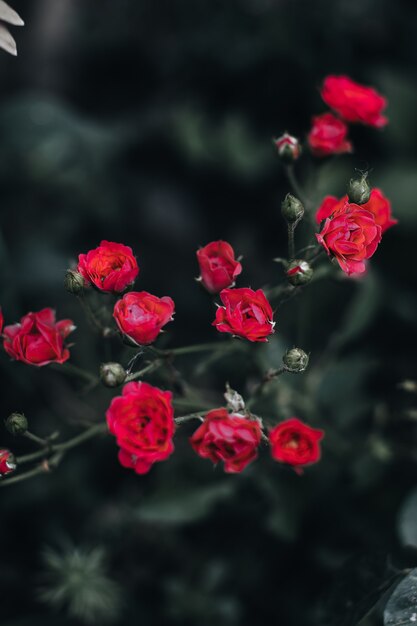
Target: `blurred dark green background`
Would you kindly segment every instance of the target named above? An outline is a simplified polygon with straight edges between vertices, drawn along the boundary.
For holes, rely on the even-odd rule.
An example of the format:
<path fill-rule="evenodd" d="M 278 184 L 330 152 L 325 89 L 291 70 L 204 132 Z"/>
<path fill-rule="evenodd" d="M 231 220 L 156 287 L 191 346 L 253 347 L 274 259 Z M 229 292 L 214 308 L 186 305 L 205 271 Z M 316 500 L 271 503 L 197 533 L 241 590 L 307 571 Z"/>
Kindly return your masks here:
<path fill-rule="evenodd" d="M 75 301 L 61 286 L 65 270 L 78 256 L 104 238 L 132 245 L 142 270 L 136 288 L 174 297 L 178 314 L 165 339 L 167 347 L 215 339 L 213 303 L 196 286 L 195 248 L 215 238 L 228 239 L 245 259 L 239 286 L 274 285 L 283 280 L 281 268 L 270 260 L 285 253 L 286 237 L 278 206 L 289 189 L 270 140 L 285 130 L 304 138 L 312 115 L 326 110 L 317 92 L 324 75 L 346 73 L 359 82 L 373 85 L 388 98 L 390 123 L 383 131 L 362 127 L 351 128 L 355 154 L 315 164 L 307 155 L 298 168 L 317 204 L 328 192 L 341 196 L 355 168 L 371 170 L 371 181 L 390 197 L 399 225 L 387 233 L 364 280 L 342 280 L 337 275 L 312 285 L 277 312 L 277 334 L 267 347 L 196 368 L 192 358 L 174 362 L 209 403 L 219 405 L 226 380 L 246 395 L 267 367 L 278 367 L 283 350 L 296 344 L 311 352 L 311 368 L 304 376 L 279 378 L 257 409 L 270 423 L 294 415 L 326 430 L 322 462 L 299 477 L 273 463 L 266 448 L 258 461 L 240 476 L 228 476 L 195 456 L 186 443 L 192 424 L 177 433 L 176 455 L 141 478 L 119 466 L 113 440 L 94 441 L 68 454 L 56 473 L 1 490 L 0 576 L 1 626 L 82 625 L 81 615 L 100 626 L 109 618 L 114 624 L 252 626 L 256 624 L 343 626 L 383 624 L 384 594 L 404 568 L 417 566 L 417 397 L 397 387 L 404 379 L 416 379 L 417 299 L 416 289 L 417 181 L 417 3 L 403 0 L 152 0 L 10 0 L 27 25 L 12 31 L 18 42 L 18 58 L 0 54 L 0 301 L 8 324 L 28 311 L 50 305 L 77 323 L 72 360 L 93 370 L 102 359 L 116 358 L 117 343 L 102 344 L 91 333 Z M 24 410 L 34 431 L 43 436 L 59 428 L 64 436 L 75 432 L 82 422 L 102 419 L 112 393 L 101 391 L 79 396 L 76 385 L 46 367 L 36 371 L 1 356 L 2 415 Z M 70 611 L 59 611 L 40 599 L 40 589 L 58 587 L 70 575 Z M 33 449 L 26 441 L 12 440 L 2 427 L 0 443 L 20 453 Z M 153 377 L 154 383 L 169 387 L 169 378 Z"/>

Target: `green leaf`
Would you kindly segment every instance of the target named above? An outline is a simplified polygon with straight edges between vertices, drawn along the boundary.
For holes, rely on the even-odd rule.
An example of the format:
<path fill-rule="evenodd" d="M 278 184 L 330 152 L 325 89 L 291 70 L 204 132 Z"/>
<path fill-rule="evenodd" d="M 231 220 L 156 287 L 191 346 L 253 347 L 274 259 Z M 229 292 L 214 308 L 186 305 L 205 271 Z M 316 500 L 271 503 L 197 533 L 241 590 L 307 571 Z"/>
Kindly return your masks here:
<path fill-rule="evenodd" d="M 148 499 L 136 512 L 137 517 L 142 521 L 175 524 L 193 523 L 206 517 L 218 503 L 230 497 L 233 492 L 233 487 L 231 482 L 225 482 L 205 487 L 186 488 L 183 492 L 176 492 L 172 490 L 157 493 L 158 495 Z"/>

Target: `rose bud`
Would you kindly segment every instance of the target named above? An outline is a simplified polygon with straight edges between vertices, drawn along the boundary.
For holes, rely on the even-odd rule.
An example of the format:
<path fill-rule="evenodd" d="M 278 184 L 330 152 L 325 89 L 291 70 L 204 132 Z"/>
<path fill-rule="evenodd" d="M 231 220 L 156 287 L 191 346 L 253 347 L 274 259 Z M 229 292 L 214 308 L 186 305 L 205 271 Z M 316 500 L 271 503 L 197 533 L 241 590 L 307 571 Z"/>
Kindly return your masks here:
<path fill-rule="evenodd" d="M 110 433 L 116 437 L 116 441 L 120 449 L 118 458 L 123 467 L 134 469 L 136 473 L 141 474 L 147 473 L 155 462 L 166 460 L 174 450 L 172 439 L 174 431 L 174 413 L 172 405 L 172 394 L 144 382 L 130 382 L 124 386 L 121 396 L 114 397 L 106 414 L 107 423 Z"/>
<path fill-rule="evenodd" d="M 312 128 L 308 136 L 308 141 L 311 151 L 314 156 L 321 157 L 337 154 L 347 153 L 352 151 L 352 145 L 347 139 L 348 127 L 344 122 L 330 113 L 325 114 L 313 117 L 312 124 Z"/>
<path fill-rule="evenodd" d="M 291 163 L 295 161 L 300 157 L 301 153 L 301 147 L 298 139 L 285 132 L 283 135 L 276 139 L 274 139 L 274 144 L 277 149 L 279 157 L 286 163 Z"/>
<path fill-rule="evenodd" d="M 68 360 L 70 356 L 69 350 L 65 347 L 64 340 L 76 328 L 71 320 L 66 319 L 56 322 L 54 309 L 46 308 L 36 313 L 31 312 L 21 318 L 20 323 L 4 327 L 4 349 L 11 358 L 30 365 L 43 366 L 53 362 L 61 364 Z"/>
<path fill-rule="evenodd" d="M 116 387 L 124 383 L 127 375 L 125 368 L 120 364 L 116 362 L 109 362 L 101 364 L 100 369 L 100 378 L 104 385 L 111 388 Z"/>
<path fill-rule="evenodd" d="M 260 443 L 262 434 L 260 421 L 238 414 L 229 414 L 225 407 L 213 410 L 206 414 L 203 424 L 198 428 L 190 439 L 191 445 L 200 457 L 210 459 L 215 465 L 220 461 L 224 461 L 224 470 L 228 473 L 239 473 L 252 461 L 257 458 L 257 450 Z"/>
<path fill-rule="evenodd" d="M 294 373 L 299 373 L 303 372 L 307 368 L 309 361 L 309 357 L 302 349 L 298 348 L 292 348 L 285 353 L 283 357 L 283 361 L 285 369 L 289 372 Z"/>
<path fill-rule="evenodd" d="M 302 473 L 301 467 L 317 462 L 321 456 L 319 441 L 324 437 L 324 431 L 312 428 L 298 419 L 294 417 L 279 424 L 269 432 L 269 439 L 271 447 L 271 455 L 277 461 L 293 466 L 298 473 Z"/>
<path fill-rule="evenodd" d="M 300 200 L 293 196 L 292 194 L 288 193 L 283 201 L 281 205 L 281 211 L 282 215 L 287 222 L 291 224 L 299 221 L 303 217 L 304 213 L 304 207 Z"/>
<path fill-rule="evenodd" d="M 87 284 L 93 285 L 100 291 L 112 293 L 120 293 L 126 290 L 129 286 L 133 284 L 139 272 L 139 269 L 131 248 L 122 244 L 107 241 L 103 240 L 97 248 L 79 256 L 77 271 L 82 275 Z"/>
<path fill-rule="evenodd" d="M 135 345 L 147 345 L 155 341 L 163 326 L 173 320 L 174 309 L 175 307 L 173 300 L 167 296 L 160 298 L 144 291 L 142 292 L 131 292 L 124 295 L 115 305 L 113 315 L 122 334 L 130 340 Z"/>
<path fill-rule="evenodd" d="M 25 434 L 28 428 L 28 423 L 27 419 L 24 414 L 18 413 L 12 413 L 5 421 L 5 426 L 9 433 L 15 436 Z"/>
<path fill-rule="evenodd" d="M 308 262 L 304 260 L 297 259 L 291 262 L 288 266 L 286 273 L 288 280 L 292 285 L 297 286 L 301 286 L 309 283 L 313 275 L 314 271 Z"/>
<path fill-rule="evenodd" d="M 371 192 L 369 201 L 363 204 L 361 208 L 370 211 L 374 216 L 376 223 L 381 226 L 382 234 L 391 227 L 399 222 L 392 217 L 391 208 L 391 204 L 380 189 L 374 188 Z M 347 195 L 339 199 L 332 196 L 325 197 L 316 214 L 316 221 L 319 223 L 328 217 L 333 216 L 342 210 L 348 202 L 348 197 Z"/>
<path fill-rule="evenodd" d="M 375 89 L 361 85 L 355 82 L 347 76 L 336 76 L 330 75 L 324 81 L 321 93 L 321 97 L 328 106 L 339 114 L 345 121 L 352 122 L 358 122 L 376 127 L 381 127 L 387 124 L 388 120 L 381 114 L 387 103 L 385 98 L 378 93 Z"/>
<path fill-rule="evenodd" d="M 366 269 L 364 261 L 374 254 L 381 239 L 381 228 L 375 221 L 374 215 L 359 205 L 353 204 L 346 204 L 342 210 L 330 218 L 327 218 L 320 233 L 316 235 L 317 240 L 324 248 L 329 256 L 334 257 L 343 271 L 348 275 L 363 273 Z"/>
<path fill-rule="evenodd" d="M 219 293 L 222 289 L 233 286 L 235 282 L 235 278 L 242 272 L 242 266 L 235 258 L 235 254 L 233 248 L 228 242 L 222 241 L 214 241 L 199 249 L 196 254 L 200 269 L 201 275 L 197 280 L 200 281 L 207 291 L 212 294 Z"/>
<path fill-rule="evenodd" d="M 10 473 L 14 471 L 17 467 L 14 455 L 10 451 L 6 449 L 0 449 L 0 478 L 5 476 Z"/>
<path fill-rule="evenodd" d="M 83 276 L 78 272 L 74 270 L 68 269 L 66 272 L 64 280 L 64 288 L 70 293 L 74 295 L 80 295 L 84 290 L 85 286 L 85 282 Z"/>
<path fill-rule="evenodd" d="M 367 172 L 359 178 L 350 180 L 347 191 L 348 201 L 355 204 L 362 205 L 368 202 L 371 194 L 371 190 L 368 184 L 367 179 Z"/>
<path fill-rule="evenodd" d="M 266 342 L 268 336 L 274 333 L 274 325 L 272 309 L 262 290 L 255 291 L 248 288 L 241 288 L 237 289 L 224 289 L 219 295 L 224 306 L 219 306 L 216 312 L 216 317 L 213 324 L 219 332 L 226 332 L 239 337 L 245 338 L 253 342 Z"/>

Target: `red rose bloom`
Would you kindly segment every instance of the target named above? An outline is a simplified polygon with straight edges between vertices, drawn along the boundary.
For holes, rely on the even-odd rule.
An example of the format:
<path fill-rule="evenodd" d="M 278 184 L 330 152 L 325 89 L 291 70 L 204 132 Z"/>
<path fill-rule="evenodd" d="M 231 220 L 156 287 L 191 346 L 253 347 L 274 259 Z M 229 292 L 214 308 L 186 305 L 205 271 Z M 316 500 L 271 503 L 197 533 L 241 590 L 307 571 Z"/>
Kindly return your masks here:
<path fill-rule="evenodd" d="M 214 241 L 199 249 L 196 254 L 200 269 L 201 275 L 199 279 L 208 292 L 213 294 L 219 292 L 224 288 L 233 286 L 235 279 L 242 271 L 242 266 L 235 258 L 235 254 L 233 248 L 228 242 L 222 241 Z"/>
<path fill-rule="evenodd" d="M 116 438 L 117 444 L 120 448 L 119 455 L 119 461 L 123 467 L 134 469 L 136 473 L 141 474 L 147 473 L 155 462 L 166 460 L 172 453 L 174 449 L 172 439 L 174 431 L 174 414 L 172 404 L 172 395 L 169 391 L 165 392 L 144 382 L 130 382 L 124 386 L 121 396 L 114 397 L 106 413 L 107 423 L 110 431 Z"/>
<path fill-rule="evenodd" d="M 17 468 L 14 455 L 10 451 L 6 449 L 0 449 L 0 478 L 12 472 Z"/>
<path fill-rule="evenodd" d="M 391 204 L 380 189 L 376 188 L 371 190 L 370 200 L 360 207 L 369 211 L 374 215 L 375 221 L 382 228 L 382 234 L 389 228 L 398 223 L 398 221 L 392 217 L 391 210 Z M 316 221 L 319 223 L 328 217 L 333 216 L 342 210 L 348 201 L 348 196 L 346 195 L 339 200 L 333 196 L 329 196 L 325 197 L 316 214 Z"/>
<path fill-rule="evenodd" d="M 249 340 L 255 342 L 266 342 L 268 336 L 274 333 L 274 326 L 272 309 L 262 290 L 255 291 L 248 288 L 241 288 L 237 289 L 225 289 L 219 294 L 224 306 L 219 306 L 216 312 L 216 317 L 213 324 L 219 332 L 226 332 Z"/>
<path fill-rule="evenodd" d="M 321 92 L 321 96 L 326 104 L 335 111 L 345 120 L 349 122 L 358 122 L 376 127 L 381 127 L 387 124 L 388 120 L 381 114 L 387 103 L 385 98 L 378 93 L 375 89 L 358 84 L 346 76 L 334 76 L 330 75 L 325 80 Z"/>
<path fill-rule="evenodd" d="M 63 341 L 76 328 L 71 320 L 63 320 L 56 322 L 55 313 L 50 307 L 35 313 L 31 312 L 21 318 L 20 323 L 4 327 L 4 349 L 11 358 L 34 366 L 43 366 L 53 362 L 62 364 L 69 358 L 70 354 Z"/>
<path fill-rule="evenodd" d="M 313 117 L 313 125 L 308 137 L 308 142 L 311 150 L 314 156 L 323 157 L 334 154 L 340 154 L 352 151 L 352 144 L 346 139 L 348 131 L 347 125 L 341 120 L 329 112 L 319 116 Z"/>
<path fill-rule="evenodd" d="M 105 241 L 103 240 L 97 248 L 79 256 L 77 271 L 81 274 L 86 282 L 92 284 L 101 291 L 105 292 L 120 293 L 133 283 L 139 273 L 139 269 L 131 248 L 122 244 Z"/>
<path fill-rule="evenodd" d="M 239 473 L 252 461 L 257 457 L 257 449 L 261 440 L 261 427 L 258 420 L 251 420 L 241 414 L 229 414 L 225 408 L 220 408 L 211 411 L 206 415 L 203 423 L 195 432 L 190 440 L 192 446 L 199 456 L 210 459 L 215 465 L 220 461 L 224 461 L 224 468 L 227 473 Z"/>
<path fill-rule="evenodd" d="M 298 419 L 294 417 L 279 424 L 270 431 L 269 436 L 272 457 L 276 460 L 290 465 L 299 469 L 303 466 L 317 462 L 320 458 L 321 454 L 319 443 L 324 435 L 324 431 L 312 428 Z"/>
<path fill-rule="evenodd" d="M 174 309 L 174 303 L 172 299 L 167 296 L 160 298 L 144 291 L 142 292 L 131 292 L 123 296 L 121 300 L 117 301 L 115 305 L 113 315 L 121 332 L 135 343 L 139 345 L 147 345 L 155 341 L 163 326 L 173 319 Z"/>
<path fill-rule="evenodd" d="M 369 259 L 374 253 L 381 239 L 381 228 L 376 222 L 373 214 L 361 206 L 354 204 L 346 204 L 342 210 L 334 214 L 331 218 L 327 218 L 321 231 L 316 237 L 319 242 L 325 249 L 328 254 L 334 256 L 343 271 L 349 275 L 355 273 L 362 273 L 366 270 L 364 260 Z"/>

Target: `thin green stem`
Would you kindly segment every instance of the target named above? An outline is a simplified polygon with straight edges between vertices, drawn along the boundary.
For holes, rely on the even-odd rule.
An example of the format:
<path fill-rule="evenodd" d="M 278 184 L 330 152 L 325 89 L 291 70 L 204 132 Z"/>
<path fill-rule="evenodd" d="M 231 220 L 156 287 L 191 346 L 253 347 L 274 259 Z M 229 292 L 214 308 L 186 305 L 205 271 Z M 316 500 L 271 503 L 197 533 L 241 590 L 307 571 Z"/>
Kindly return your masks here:
<path fill-rule="evenodd" d="M 229 349 L 236 347 L 230 342 L 213 342 L 211 343 L 207 343 L 181 347 L 165 350 L 157 350 L 158 354 L 169 357 L 170 355 L 177 356 L 201 352 Z"/>
<path fill-rule="evenodd" d="M 281 367 L 275 370 L 269 370 L 258 385 L 255 390 L 251 397 L 246 404 L 246 409 L 250 409 L 256 402 L 261 396 L 263 392 L 265 387 L 272 381 L 287 371 L 288 371 L 285 366 L 281 366 Z"/>
<path fill-rule="evenodd" d="M 288 180 L 295 194 L 299 199 L 304 204 L 306 208 L 309 204 L 309 201 L 297 179 L 295 173 L 293 164 L 285 166 L 285 172 Z"/>
<path fill-rule="evenodd" d="M 57 371 L 59 371 L 70 376 L 77 377 L 82 379 L 90 383 L 98 384 L 99 380 L 98 377 L 91 373 L 79 367 L 72 364 L 66 362 L 62 364 L 51 364 L 50 367 Z"/>
<path fill-rule="evenodd" d="M 192 413 L 181 416 L 175 418 L 175 424 L 180 425 L 194 419 L 199 419 L 197 420 L 203 421 L 203 417 L 207 410 L 203 410 L 205 411 Z"/>
<path fill-rule="evenodd" d="M 288 223 L 288 256 L 290 261 L 294 260 L 295 254 L 295 248 L 294 235 L 297 222 L 293 223 Z"/>
<path fill-rule="evenodd" d="M 163 362 L 159 359 L 158 359 L 149 364 L 140 370 L 131 374 L 128 375 L 125 380 L 125 383 L 133 381 L 141 378 L 145 375 L 150 373 L 161 367 L 162 363 Z"/>
<path fill-rule="evenodd" d="M 48 441 L 45 439 L 43 439 L 34 434 L 29 431 L 26 431 L 23 435 L 23 436 L 32 441 L 38 445 L 44 448 L 46 448 L 50 445 Z"/>

